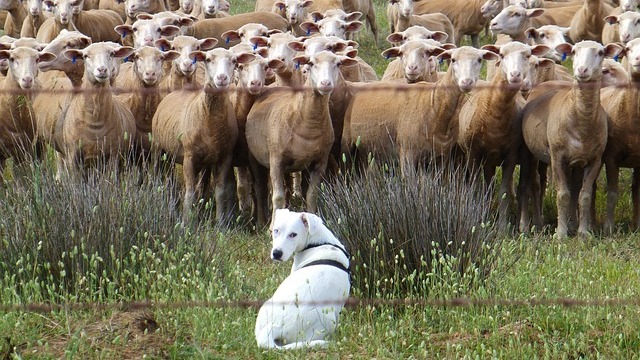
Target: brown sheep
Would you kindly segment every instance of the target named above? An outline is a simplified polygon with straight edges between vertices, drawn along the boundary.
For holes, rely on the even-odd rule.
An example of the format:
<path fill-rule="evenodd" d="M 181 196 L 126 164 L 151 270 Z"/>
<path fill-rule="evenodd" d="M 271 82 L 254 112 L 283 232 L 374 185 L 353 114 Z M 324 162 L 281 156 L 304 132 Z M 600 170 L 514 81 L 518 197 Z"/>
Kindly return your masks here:
<path fill-rule="evenodd" d="M 35 38 L 37 33 L 44 22 L 47 18 L 51 17 L 51 13 L 44 13 L 42 8 L 43 4 L 43 0 L 28 0 L 27 3 L 28 13 L 27 17 L 23 23 L 21 28 L 20 35 L 22 37 L 28 37 Z"/>
<path fill-rule="evenodd" d="M 15 38 L 19 38 L 21 29 L 24 22 L 28 15 L 28 12 L 20 0 L 2 0 L 0 3 L 0 10 L 6 10 L 8 11 L 6 19 L 3 26 L 4 34 Z"/>
<path fill-rule="evenodd" d="M 602 34 L 605 23 L 604 18 L 612 12 L 613 8 L 609 5 L 604 3 L 603 0 L 585 0 L 583 5 L 574 16 L 571 22 L 570 27 L 569 36 L 574 43 L 584 40 L 592 40 L 598 42 L 602 42 Z"/>

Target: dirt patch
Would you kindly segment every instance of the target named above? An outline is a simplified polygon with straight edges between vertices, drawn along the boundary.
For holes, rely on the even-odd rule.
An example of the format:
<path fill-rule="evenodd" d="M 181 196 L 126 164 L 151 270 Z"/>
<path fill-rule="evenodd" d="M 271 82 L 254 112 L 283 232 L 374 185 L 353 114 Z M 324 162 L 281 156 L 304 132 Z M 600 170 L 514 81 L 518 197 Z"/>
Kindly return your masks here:
<path fill-rule="evenodd" d="M 164 334 L 160 325 L 156 320 L 153 313 L 146 311 L 134 311 L 132 312 L 114 312 L 110 317 L 90 322 L 71 324 L 70 335 L 57 335 L 48 337 L 35 346 L 24 349 L 22 354 L 37 354 L 58 357 L 64 357 L 71 351 L 76 357 L 94 357 L 98 354 L 125 359 L 140 359 L 145 355 L 160 358 L 169 358 L 168 347 L 173 344 L 173 339 Z"/>

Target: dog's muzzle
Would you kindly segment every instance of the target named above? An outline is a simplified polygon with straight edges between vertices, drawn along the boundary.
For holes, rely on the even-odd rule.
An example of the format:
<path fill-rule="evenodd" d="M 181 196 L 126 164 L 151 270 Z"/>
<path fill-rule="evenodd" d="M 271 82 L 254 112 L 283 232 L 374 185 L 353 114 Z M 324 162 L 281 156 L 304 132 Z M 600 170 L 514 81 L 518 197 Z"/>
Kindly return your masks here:
<path fill-rule="evenodd" d="M 277 260 L 280 261 L 282 257 L 283 253 L 282 250 L 278 249 L 274 249 L 271 255 L 273 260 Z"/>

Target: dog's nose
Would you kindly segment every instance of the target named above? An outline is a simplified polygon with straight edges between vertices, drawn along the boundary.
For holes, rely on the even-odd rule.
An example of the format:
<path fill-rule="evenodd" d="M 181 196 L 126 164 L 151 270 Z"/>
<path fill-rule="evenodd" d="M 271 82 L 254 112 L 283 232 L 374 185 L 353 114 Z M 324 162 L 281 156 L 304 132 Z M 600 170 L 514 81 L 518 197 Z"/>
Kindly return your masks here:
<path fill-rule="evenodd" d="M 280 260 L 283 254 L 282 250 L 278 249 L 276 249 L 272 251 L 272 258 L 275 260 Z"/>

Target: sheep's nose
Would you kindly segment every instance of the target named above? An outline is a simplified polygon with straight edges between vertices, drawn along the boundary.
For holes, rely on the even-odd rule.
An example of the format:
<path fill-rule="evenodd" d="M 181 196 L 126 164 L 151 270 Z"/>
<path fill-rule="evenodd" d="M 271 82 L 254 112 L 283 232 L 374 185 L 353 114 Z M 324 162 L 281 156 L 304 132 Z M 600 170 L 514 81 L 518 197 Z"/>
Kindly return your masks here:
<path fill-rule="evenodd" d="M 331 85 L 331 81 L 329 80 L 322 80 L 321 82 L 320 80 L 320 85 L 324 87 L 327 87 Z"/>
<path fill-rule="evenodd" d="M 418 68 L 419 67 L 415 64 L 410 64 L 412 65 L 408 65 L 408 69 L 412 71 L 416 71 Z"/>
<path fill-rule="evenodd" d="M 223 81 L 227 80 L 228 78 L 229 77 L 225 74 L 218 74 L 216 77 L 218 80 Z"/>
<path fill-rule="evenodd" d="M 278 249 L 274 249 L 272 252 L 272 257 L 274 260 L 278 260 L 282 258 L 283 253 L 282 250 Z"/>
<path fill-rule="evenodd" d="M 101 66 L 96 68 L 96 71 L 101 74 L 106 74 L 107 71 L 107 67 L 105 66 Z"/>
<path fill-rule="evenodd" d="M 29 85 L 33 83 L 33 77 L 30 76 L 26 76 L 22 78 L 22 80 L 25 84 Z"/>
<path fill-rule="evenodd" d="M 587 73 L 588 69 L 586 66 L 581 66 L 577 68 L 577 70 L 578 74 L 583 75 L 585 75 Z"/>
<path fill-rule="evenodd" d="M 261 81 L 259 80 L 252 80 L 251 82 L 250 80 L 250 85 L 253 86 L 259 86 L 261 85 Z"/>
<path fill-rule="evenodd" d="M 521 76 L 521 72 L 519 71 L 513 71 L 509 73 L 510 77 L 515 78 L 520 78 Z"/>
<path fill-rule="evenodd" d="M 147 77 L 154 77 L 156 75 L 156 71 L 145 71 L 144 75 Z"/>

